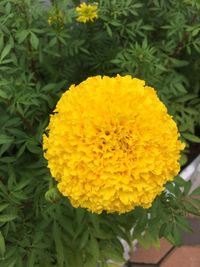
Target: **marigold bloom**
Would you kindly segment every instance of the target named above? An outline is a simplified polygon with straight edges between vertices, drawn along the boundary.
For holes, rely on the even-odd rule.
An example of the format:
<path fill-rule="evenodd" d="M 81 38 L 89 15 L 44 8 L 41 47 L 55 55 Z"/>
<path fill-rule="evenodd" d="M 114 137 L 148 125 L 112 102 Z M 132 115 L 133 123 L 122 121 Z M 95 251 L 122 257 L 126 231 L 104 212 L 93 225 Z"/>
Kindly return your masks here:
<path fill-rule="evenodd" d="M 172 180 L 179 171 L 179 162 L 180 152 L 185 146 L 178 140 L 179 136 L 176 124 L 171 116 L 167 114 L 167 109 L 157 96 L 154 89 L 145 85 L 144 81 L 128 76 L 118 76 L 113 78 L 97 76 L 89 78 L 77 86 L 73 85 L 62 95 L 50 120 L 48 128 L 48 135 L 44 135 L 44 146 L 46 158 L 53 177 L 57 180 L 59 192 L 68 197 L 74 207 L 83 207 L 100 214 L 104 209 L 108 212 L 117 212 L 122 213 L 132 210 L 135 206 L 150 207 L 155 197 L 163 191 L 165 183 Z"/>
<path fill-rule="evenodd" d="M 62 12 L 61 11 L 57 11 L 56 13 L 49 16 L 48 18 L 48 22 L 49 26 L 51 26 L 55 24 L 56 25 L 62 28 L 63 28 L 64 24 L 64 16 Z"/>
<path fill-rule="evenodd" d="M 96 2 L 95 5 L 86 4 L 85 2 L 84 2 L 80 4 L 79 7 L 76 8 L 77 14 L 78 12 L 78 16 L 77 20 L 78 22 L 85 23 L 89 21 L 93 21 L 93 20 L 98 18 L 97 11 L 98 7 Z"/>

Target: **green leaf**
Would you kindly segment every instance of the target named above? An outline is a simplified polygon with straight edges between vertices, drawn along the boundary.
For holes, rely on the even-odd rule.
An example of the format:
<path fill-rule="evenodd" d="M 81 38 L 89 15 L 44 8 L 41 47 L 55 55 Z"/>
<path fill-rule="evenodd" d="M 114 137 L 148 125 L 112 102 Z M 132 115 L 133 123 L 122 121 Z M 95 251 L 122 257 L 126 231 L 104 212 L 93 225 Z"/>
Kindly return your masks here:
<path fill-rule="evenodd" d="M 3 204 L 0 204 L 0 212 L 1 212 L 9 206 L 9 204 L 7 203 Z"/>
<path fill-rule="evenodd" d="M 29 256 L 28 261 L 27 267 L 34 267 L 36 259 L 36 254 L 35 249 L 32 248 L 32 249 Z"/>
<path fill-rule="evenodd" d="M 3 98 L 8 99 L 8 96 L 6 92 L 1 89 L 0 90 L 0 97 Z"/>
<path fill-rule="evenodd" d="M 115 249 L 115 247 L 110 246 L 106 246 L 105 249 L 102 250 L 101 253 L 104 257 L 115 261 L 123 262 L 124 260 L 123 256 L 119 251 Z"/>
<path fill-rule="evenodd" d="M 4 45 L 4 36 L 2 32 L 0 32 L 0 51 L 1 51 Z"/>
<path fill-rule="evenodd" d="M 87 261 L 84 263 L 84 267 L 95 267 L 97 264 L 96 260 L 92 258 L 87 257 Z"/>
<path fill-rule="evenodd" d="M 200 29 L 200 27 L 197 28 L 192 31 L 192 35 L 193 37 L 197 35 L 199 33 Z"/>
<path fill-rule="evenodd" d="M 197 206 L 193 203 L 189 202 L 185 202 L 183 203 L 186 210 L 188 212 L 195 215 L 200 216 L 200 209 L 196 207 Z"/>
<path fill-rule="evenodd" d="M 110 267 L 118 267 L 122 266 L 121 263 L 117 264 L 118 263 L 107 263 L 107 266 Z"/>
<path fill-rule="evenodd" d="M 52 233 L 53 231 L 53 236 L 55 244 L 56 249 L 57 259 L 59 266 L 59 267 L 63 267 L 64 265 L 64 249 L 62 241 L 61 233 L 60 228 L 56 222 L 57 221 L 54 221 L 53 226 Z"/>
<path fill-rule="evenodd" d="M 38 145 L 34 144 L 33 145 L 30 141 L 30 143 L 27 143 L 26 146 L 29 151 L 34 154 L 41 154 L 41 149 Z"/>
<path fill-rule="evenodd" d="M 13 45 L 10 44 L 6 45 L 6 46 L 3 50 L 1 54 L 0 61 L 4 61 L 3 60 L 9 53 L 12 47 L 12 46 Z"/>
<path fill-rule="evenodd" d="M 78 225 L 81 225 L 83 221 L 86 211 L 85 209 L 79 208 L 77 209 L 76 210 L 76 221 Z"/>
<path fill-rule="evenodd" d="M 161 227 L 160 226 L 159 236 L 160 238 L 164 236 L 166 231 L 167 225 L 167 223 L 163 223 Z"/>
<path fill-rule="evenodd" d="M 23 30 L 20 32 L 18 32 L 16 36 L 17 36 L 19 44 L 20 44 L 26 39 L 30 32 L 29 30 Z"/>
<path fill-rule="evenodd" d="M 6 248 L 5 247 L 5 243 L 4 238 L 1 231 L 0 232 L 0 253 L 1 257 L 3 257 L 5 253 Z"/>
<path fill-rule="evenodd" d="M 174 179 L 174 182 L 179 186 L 183 186 L 183 187 L 187 184 L 187 180 L 186 182 L 182 177 L 178 176 L 177 175 Z"/>
<path fill-rule="evenodd" d="M 173 238 L 174 243 L 176 246 L 180 246 L 182 241 L 180 233 L 180 231 L 175 224 L 174 226 L 173 224 L 172 233 L 171 234 Z"/>
<path fill-rule="evenodd" d="M 13 267 L 17 265 L 15 265 L 16 263 L 16 259 L 12 259 L 12 261 L 10 261 L 8 265 L 5 267 Z"/>
<path fill-rule="evenodd" d="M 152 235 L 150 231 L 147 230 L 144 235 L 142 235 L 139 237 L 138 238 L 139 243 L 146 249 L 147 249 L 151 246 L 153 245 L 157 247 L 159 247 L 159 240 L 156 240 L 153 235 Z"/>
<path fill-rule="evenodd" d="M 94 237 L 101 239 L 105 239 L 105 240 L 107 239 L 108 240 L 113 238 L 114 237 L 114 233 L 110 232 L 112 231 L 107 231 L 105 228 L 105 231 L 102 227 L 102 229 L 97 229 L 99 230 L 92 228 L 90 231 Z"/>
<path fill-rule="evenodd" d="M 37 36 L 32 32 L 31 31 L 31 35 L 30 40 L 31 44 L 34 49 L 37 49 L 39 44 L 39 40 Z"/>
<path fill-rule="evenodd" d="M 185 181 L 182 177 L 178 176 L 177 177 L 176 176 L 174 180 L 175 182 L 175 193 L 179 191 L 180 191 L 181 188 L 185 189 L 183 190 L 185 195 L 187 195 L 189 192 L 192 185 L 191 180 L 187 181 Z"/>
<path fill-rule="evenodd" d="M 191 233 L 193 232 L 192 229 L 192 228 L 190 224 L 185 218 L 181 217 L 178 217 L 177 215 L 176 219 L 177 223 L 179 226 L 180 227 L 185 230 Z"/>
<path fill-rule="evenodd" d="M 49 43 L 48 42 L 48 46 L 49 48 L 54 46 L 57 42 L 57 37 L 53 37 Z"/>
<path fill-rule="evenodd" d="M 87 214 L 94 228 L 95 229 L 97 230 L 95 231 L 99 231 L 100 230 L 99 223 L 100 225 L 99 215 L 93 213 L 89 213 Z"/>
<path fill-rule="evenodd" d="M 188 61 L 176 59 L 175 58 L 171 58 L 172 64 L 173 62 L 174 67 L 183 67 L 188 65 L 190 63 Z"/>
<path fill-rule="evenodd" d="M 200 138 L 192 134 L 188 133 L 183 133 L 182 136 L 186 139 L 192 142 L 199 143 L 200 143 Z"/>
<path fill-rule="evenodd" d="M 96 261 L 97 260 L 99 259 L 99 252 L 100 254 L 99 249 L 99 245 L 97 241 L 94 237 L 91 236 L 90 240 L 88 244 L 88 248 L 90 253 Z"/>
<path fill-rule="evenodd" d="M 198 187 L 192 191 L 190 195 L 191 196 L 200 196 L 200 187 Z"/>
<path fill-rule="evenodd" d="M 14 139 L 13 137 L 8 136 L 4 134 L 0 134 L 0 144 L 2 145 L 3 144 L 12 143 Z"/>
<path fill-rule="evenodd" d="M 9 214 L 11 215 L 0 215 L 0 222 L 5 223 L 5 222 L 9 222 L 15 219 L 17 216 L 15 215 Z"/>
<path fill-rule="evenodd" d="M 183 102 L 183 103 L 193 99 L 197 98 L 197 95 L 193 94 L 187 94 L 185 95 L 180 97 L 175 101 L 179 102 Z"/>
<path fill-rule="evenodd" d="M 23 179 L 17 184 L 15 186 L 15 191 L 18 191 L 24 189 L 24 187 L 25 187 L 29 184 L 31 183 L 30 179 L 26 178 L 26 179 L 23 180 Z"/>
<path fill-rule="evenodd" d="M 112 31 L 109 25 L 107 24 L 105 24 L 107 32 L 110 37 L 112 37 Z"/>
<path fill-rule="evenodd" d="M 85 247 L 87 243 L 89 238 L 89 233 L 90 235 L 88 228 L 83 234 L 80 239 L 80 250 Z"/>
<path fill-rule="evenodd" d="M 188 159 L 187 155 L 183 153 L 181 155 L 180 161 L 180 165 L 183 166 L 187 163 Z"/>

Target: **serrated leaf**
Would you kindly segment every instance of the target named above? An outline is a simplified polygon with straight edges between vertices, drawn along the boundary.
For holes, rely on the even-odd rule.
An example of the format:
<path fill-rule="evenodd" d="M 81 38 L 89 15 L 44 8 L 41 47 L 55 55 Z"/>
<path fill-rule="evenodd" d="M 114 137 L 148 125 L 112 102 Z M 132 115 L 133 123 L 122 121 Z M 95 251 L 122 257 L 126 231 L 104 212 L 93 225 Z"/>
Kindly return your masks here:
<path fill-rule="evenodd" d="M 41 148 L 35 144 L 28 143 L 27 142 L 26 147 L 31 153 L 36 154 L 40 154 L 41 152 Z"/>
<path fill-rule="evenodd" d="M 11 157 L 7 156 L 9 157 L 0 157 L 0 162 L 7 163 L 12 163 L 17 159 L 15 157 L 9 156 Z"/>
<path fill-rule="evenodd" d="M 34 267 L 36 259 L 36 254 L 34 249 L 32 249 L 29 256 L 28 260 L 27 267 Z"/>
<path fill-rule="evenodd" d="M 119 263 L 120 264 L 114 263 L 107 263 L 107 266 L 110 267 L 120 267 L 123 266 Z"/>
<path fill-rule="evenodd" d="M 171 60 L 174 66 L 177 67 L 181 67 L 186 66 L 190 63 L 188 61 L 176 59 L 175 58 L 171 58 Z"/>
<path fill-rule="evenodd" d="M 195 215 L 200 216 L 200 209 L 196 207 L 196 205 L 192 203 L 188 202 L 185 202 L 184 205 L 185 208 L 187 212 L 188 212 Z"/>
<path fill-rule="evenodd" d="M 13 137 L 8 136 L 4 134 L 0 134 L 0 144 L 5 144 L 12 143 L 14 139 Z"/>
<path fill-rule="evenodd" d="M 64 249 L 61 236 L 61 232 L 59 227 L 57 223 L 54 221 L 53 225 L 53 229 L 52 229 L 54 241 L 55 243 L 57 260 L 59 265 L 59 267 L 63 267 L 64 265 Z"/>
<path fill-rule="evenodd" d="M 97 241 L 94 237 L 91 237 L 89 242 L 88 243 L 88 248 L 90 253 L 95 260 L 98 260 L 99 256 L 99 245 Z"/>
<path fill-rule="evenodd" d="M 80 239 L 80 250 L 85 247 L 87 243 L 89 238 L 89 233 L 90 235 L 88 228 L 83 234 Z"/>
<path fill-rule="evenodd" d="M 197 35 L 199 33 L 200 29 L 199 27 L 197 28 L 192 31 L 192 35 L 193 37 Z"/>
<path fill-rule="evenodd" d="M 34 49 L 37 49 L 39 44 L 39 40 L 37 36 L 32 32 L 31 33 L 30 40 L 31 44 Z"/>
<path fill-rule="evenodd" d="M 29 183 L 30 185 L 30 180 L 27 178 L 21 181 L 17 184 L 15 186 L 15 191 L 16 191 L 24 189 L 24 187 L 26 187 Z"/>
<path fill-rule="evenodd" d="M 111 259 L 115 261 L 119 261 L 122 262 L 124 260 L 122 255 L 113 247 L 109 246 L 106 246 L 104 250 L 101 251 L 101 254 L 105 257 L 109 259 Z"/>
<path fill-rule="evenodd" d="M 9 222 L 15 219 L 17 216 L 15 215 L 9 214 L 11 215 L 0 215 L 0 222 L 5 223 L 5 222 Z"/>
<path fill-rule="evenodd" d="M 17 265 L 15 265 L 16 263 L 16 259 L 12 259 L 11 263 L 10 261 L 9 264 L 5 267 L 13 267 Z"/>
<path fill-rule="evenodd" d="M 4 36 L 2 32 L 0 32 L 0 51 L 1 51 L 4 45 Z"/>
<path fill-rule="evenodd" d="M 176 225 L 174 225 L 172 229 L 172 234 L 171 232 L 173 239 L 174 243 L 176 246 L 180 246 L 182 241 L 181 237 L 180 232 Z"/>
<path fill-rule="evenodd" d="M 113 233 L 109 231 L 109 232 L 103 229 L 97 229 L 99 230 L 92 228 L 91 231 L 92 235 L 97 238 L 102 239 L 106 239 L 104 240 L 108 239 L 112 239 L 114 236 L 114 234 Z"/>
<path fill-rule="evenodd" d="M 86 211 L 85 209 L 79 208 L 77 209 L 76 210 L 76 216 L 75 214 L 77 224 L 80 225 L 82 224 Z"/>
<path fill-rule="evenodd" d="M 87 260 L 84 264 L 84 267 L 94 267 L 98 264 L 97 263 L 93 258 L 87 258 Z"/>
<path fill-rule="evenodd" d="M 10 44 L 6 45 L 6 46 L 3 50 L 1 54 L 0 61 L 4 61 L 3 60 L 9 53 L 12 47 L 12 46 L 13 45 Z"/>
<path fill-rule="evenodd" d="M 156 242 L 155 243 L 155 238 L 151 235 L 150 231 L 148 231 L 143 235 L 142 235 L 139 237 L 138 238 L 139 243 L 146 249 L 147 249 L 154 244 L 156 245 L 154 246 L 160 246 L 158 245 L 158 241 Z"/>
<path fill-rule="evenodd" d="M 160 238 L 164 236 L 165 234 L 165 232 L 167 225 L 165 222 L 164 224 L 162 224 L 161 228 L 160 226 L 159 236 Z"/>
<path fill-rule="evenodd" d="M 200 196 L 200 187 L 198 187 L 192 191 L 190 195 L 191 196 Z"/>
<path fill-rule="evenodd" d="M 8 99 L 8 96 L 6 92 L 1 89 L 0 90 L 0 97 L 6 99 Z"/>
<path fill-rule="evenodd" d="M 109 36 L 112 37 L 112 31 L 109 25 L 108 24 L 104 25 L 106 26 L 106 29 Z"/>
<path fill-rule="evenodd" d="M 52 38 L 50 42 L 48 44 L 49 49 L 50 48 L 54 46 L 57 42 L 57 37 L 53 37 L 55 38 Z"/>
<path fill-rule="evenodd" d="M 184 185 L 184 194 L 187 195 L 188 195 L 189 192 L 191 188 L 192 184 L 191 180 L 185 182 L 187 183 Z"/>
<path fill-rule="evenodd" d="M 0 212 L 1 212 L 9 206 L 9 204 L 7 203 L 3 204 L 0 204 Z"/>
<path fill-rule="evenodd" d="M 98 215 L 93 213 L 88 213 L 88 216 L 95 230 L 96 228 L 96 231 L 99 231 L 100 229 L 99 225 L 100 223 L 100 219 Z"/>
<path fill-rule="evenodd" d="M 19 44 L 20 44 L 26 39 L 30 32 L 29 30 L 23 30 L 20 32 L 18 32 L 16 36 L 17 36 Z"/>
<path fill-rule="evenodd" d="M 180 102 L 184 102 L 197 98 L 197 95 L 193 94 L 187 94 L 185 95 L 180 97 L 175 101 Z"/>
<path fill-rule="evenodd" d="M 193 232 L 192 229 L 191 225 L 190 224 L 186 219 L 181 217 L 177 217 L 176 219 L 177 223 L 179 226 L 180 227 L 185 230 L 191 233 Z"/>
<path fill-rule="evenodd" d="M 182 136 L 186 139 L 192 142 L 199 143 L 200 143 L 200 138 L 192 134 L 188 133 L 183 133 Z"/>
<path fill-rule="evenodd" d="M 0 232 L 0 253 L 1 257 L 3 257 L 5 253 L 6 248 L 5 247 L 5 241 L 1 231 Z"/>
<path fill-rule="evenodd" d="M 179 186 L 183 186 L 183 187 L 187 184 L 187 180 L 186 182 L 182 177 L 178 176 L 177 175 L 174 179 L 174 182 Z"/>
<path fill-rule="evenodd" d="M 183 166 L 187 163 L 188 159 L 187 155 L 183 153 L 182 152 L 181 157 L 179 161 L 181 166 Z"/>

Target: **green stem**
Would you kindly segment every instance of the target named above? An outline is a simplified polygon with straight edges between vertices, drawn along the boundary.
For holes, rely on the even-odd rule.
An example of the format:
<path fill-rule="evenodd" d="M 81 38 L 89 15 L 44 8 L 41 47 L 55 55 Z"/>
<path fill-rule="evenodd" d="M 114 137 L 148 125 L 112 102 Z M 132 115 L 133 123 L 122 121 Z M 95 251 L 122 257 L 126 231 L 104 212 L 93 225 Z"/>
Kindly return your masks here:
<path fill-rule="evenodd" d="M 49 189 L 52 189 L 54 187 L 54 183 L 52 177 L 49 181 Z"/>

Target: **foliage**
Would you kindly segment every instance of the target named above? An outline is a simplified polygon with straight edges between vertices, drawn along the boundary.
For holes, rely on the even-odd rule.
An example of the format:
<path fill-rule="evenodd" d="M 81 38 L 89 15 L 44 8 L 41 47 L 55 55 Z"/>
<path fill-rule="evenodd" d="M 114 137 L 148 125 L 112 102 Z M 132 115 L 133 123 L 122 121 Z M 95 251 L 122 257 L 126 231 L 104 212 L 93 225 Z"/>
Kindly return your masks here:
<path fill-rule="evenodd" d="M 101 267 L 107 266 L 106 259 L 111 258 L 122 262 L 123 249 L 118 237 L 125 239 L 132 246 L 132 240 L 136 238 L 146 247 L 152 244 L 159 246 L 159 237 L 165 237 L 176 245 L 180 244 L 180 229 L 191 230 L 185 217 L 188 212 L 199 215 L 200 201 L 194 197 L 200 194 L 199 189 L 191 194 L 189 191 L 190 183 L 178 178 L 172 183 L 167 185 L 168 191 L 157 198 L 150 209 L 146 210 L 139 208 L 122 216 L 105 214 L 95 215 L 81 209 L 73 209 L 66 198 L 61 198 L 53 191 L 53 197 L 49 196 L 45 199 L 51 177 L 44 160 L 41 146 L 42 134 L 48 122 L 48 118 L 61 94 L 72 83 L 78 83 L 87 77 L 99 74 L 103 75 L 130 74 L 139 78 L 145 79 L 147 83 L 157 89 L 161 99 L 165 102 L 178 124 L 184 140 L 189 141 L 200 142 L 195 133 L 200 122 L 199 118 L 200 102 L 199 98 L 200 44 L 200 6 L 198 0 L 185 1 L 179 0 L 150 0 L 146 1 L 136 0 L 99 0 L 98 20 L 84 24 L 77 22 L 75 9 L 80 1 L 60 0 L 45 1 L 37 0 L 1 0 L 0 5 L 0 110 L 1 114 L 0 125 L 0 231 L 0 266 L 5 267 L 38 267 L 64 266 L 69 267 L 95 267 L 97 261 Z M 54 19 L 48 24 L 49 17 Z M 130 231 L 134 225 L 134 232 Z"/>

